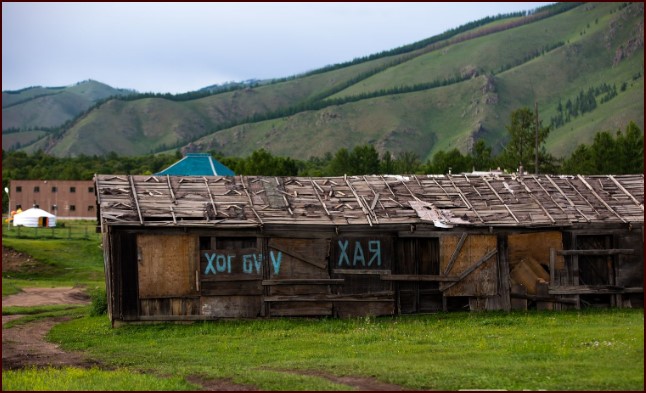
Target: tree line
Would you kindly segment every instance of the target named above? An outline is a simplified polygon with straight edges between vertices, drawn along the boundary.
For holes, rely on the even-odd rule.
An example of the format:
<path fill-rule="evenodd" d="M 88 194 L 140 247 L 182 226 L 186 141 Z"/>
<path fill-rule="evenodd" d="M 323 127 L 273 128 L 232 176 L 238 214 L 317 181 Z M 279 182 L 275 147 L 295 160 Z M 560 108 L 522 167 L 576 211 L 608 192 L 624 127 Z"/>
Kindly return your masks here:
<path fill-rule="evenodd" d="M 490 170 L 499 168 L 511 172 L 516 172 L 521 164 L 527 172 L 534 173 L 536 157 L 536 114 L 526 107 L 512 112 L 507 130 L 507 142 L 498 154 L 482 140 L 476 141 L 469 152 L 463 153 L 456 148 L 448 151 L 438 151 L 430 159 L 423 161 L 416 153 L 408 151 L 395 154 L 387 151 L 380 154 L 373 145 L 362 145 L 351 148 L 341 148 L 335 152 L 303 160 L 277 156 L 263 149 L 256 150 L 247 157 L 227 157 L 216 151 L 207 152 L 239 175 L 294 176 L 312 177 L 375 174 L 440 174 Z M 2 150 L 2 176 L 3 188 L 8 186 L 10 180 L 46 179 L 53 180 L 91 180 L 95 174 L 152 175 L 180 160 L 183 156 L 179 149 L 173 154 L 151 154 L 137 157 L 121 156 L 113 152 L 104 156 L 53 157 L 41 151 L 31 154 L 23 152 Z M 644 139 L 642 130 L 632 121 L 623 130 L 598 132 L 590 145 L 580 144 L 569 157 L 558 159 L 547 152 L 543 145 L 551 129 L 538 122 L 538 160 L 540 173 L 593 175 L 598 174 L 625 174 L 644 173 Z M 3 212 L 7 206 L 7 195 L 3 192 Z"/>

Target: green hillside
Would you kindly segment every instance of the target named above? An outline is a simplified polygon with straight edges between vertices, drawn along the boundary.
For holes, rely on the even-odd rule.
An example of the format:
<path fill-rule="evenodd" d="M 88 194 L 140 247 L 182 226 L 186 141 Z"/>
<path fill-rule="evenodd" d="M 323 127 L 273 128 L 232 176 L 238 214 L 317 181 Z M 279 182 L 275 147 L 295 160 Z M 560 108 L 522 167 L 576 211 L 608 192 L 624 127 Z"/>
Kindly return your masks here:
<path fill-rule="evenodd" d="M 2 91 L 2 130 L 15 129 L 25 130 L 57 127 L 76 117 L 100 100 L 110 97 L 132 94 L 132 91 L 113 88 L 105 84 L 90 79 L 67 87 L 46 88 L 38 86 L 15 91 Z"/>
<path fill-rule="evenodd" d="M 506 142 L 509 113 L 525 105 L 533 109 L 536 102 L 543 125 L 553 125 L 547 144 L 548 150 L 557 157 L 568 155 L 579 143 L 590 143 L 595 132 L 622 129 L 632 120 L 644 130 L 643 3 L 586 3 L 577 6 L 558 4 L 525 16 L 504 17 L 471 25 L 406 46 L 339 65 L 329 66 L 305 75 L 211 95 L 185 96 L 140 96 L 111 100 L 78 117 L 62 131 L 42 138 L 28 146 L 21 142 L 21 149 L 30 152 L 40 149 L 58 156 L 117 153 L 135 155 L 180 149 L 188 151 L 215 150 L 225 155 L 240 156 L 262 148 L 279 155 L 302 159 L 364 144 L 372 144 L 381 152 L 388 150 L 396 155 L 406 151 L 414 152 L 422 159 L 430 158 L 436 151 L 455 148 L 467 153 L 476 140 L 483 140 L 497 152 Z M 52 88 L 55 94 L 38 97 L 50 89 L 27 90 L 22 93 L 36 98 L 17 105 L 3 94 L 3 130 L 5 126 L 5 110 L 29 112 L 27 104 L 73 93 Z"/>

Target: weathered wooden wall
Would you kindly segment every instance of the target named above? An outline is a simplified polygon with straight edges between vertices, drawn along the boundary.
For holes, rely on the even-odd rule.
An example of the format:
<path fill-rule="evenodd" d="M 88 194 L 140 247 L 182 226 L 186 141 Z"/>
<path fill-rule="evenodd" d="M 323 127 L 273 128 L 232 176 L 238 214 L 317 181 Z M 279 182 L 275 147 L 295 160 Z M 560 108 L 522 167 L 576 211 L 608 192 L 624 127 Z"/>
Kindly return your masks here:
<path fill-rule="evenodd" d="M 249 230 L 221 232 L 200 230 L 183 233 L 175 231 L 112 231 L 108 243 L 108 287 L 111 293 L 110 309 L 113 320 L 135 320 L 246 318 L 290 316 L 354 316 L 417 313 L 456 309 L 493 310 L 525 309 L 531 305 L 541 309 L 560 309 L 581 306 L 581 301 L 595 301 L 587 295 L 594 289 L 584 281 L 606 287 L 633 287 L 626 293 L 613 289 L 607 297 L 612 306 L 644 306 L 637 298 L 643 272 L 643 250 L 642 228 L 629 232 L 615 230 L 607 233 L 546 231 L 542 232 L 494 234 L 479 232 L 436 232 L 427 236 L 423 232 L 414 236 L 394 233 L 360 232 L 348 234 L 316 233 L 263 235 Z M 573 257 L 568 249 L 623 249 L 609 256 L 589 255 Z M 582 266 L 592 266 L 592 271 L 581 272 Z M 625 249 L 636 250 L 634 256 Z"/>
<path fill-rule="evenodd" d="M 496 295 L 497 291 L 497 239 L 496 235 L 467 235 L 463 245 L 459 250 L 452 266 L 449 264 L 460 242 L 461 236 L 443 236 L 441 240 L 441 260 L 440 269 L 448 275 L 458 277 L 465 276 L 459 281 L 441 285 L 440 288 L 446 296 L 464 296 L 483 297 Z"/>

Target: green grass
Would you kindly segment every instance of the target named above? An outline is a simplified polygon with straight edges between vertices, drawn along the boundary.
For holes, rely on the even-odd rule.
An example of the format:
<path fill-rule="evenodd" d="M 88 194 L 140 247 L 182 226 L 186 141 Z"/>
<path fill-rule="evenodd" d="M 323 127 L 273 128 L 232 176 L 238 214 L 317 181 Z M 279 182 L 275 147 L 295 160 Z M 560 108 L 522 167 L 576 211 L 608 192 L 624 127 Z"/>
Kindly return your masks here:
<path fill-rule="evenodd" d="M 67 368 L 58 369 L 53 368 L 31 369 L 16 371 L 2 371 L 2 391 L 19 390 L 43 390 L 66 391 L 101 390 L 108 391 L 158 391 L 197 390 L 196 386 L 188 383 L 182 379 L 177 377 L 161 378 L 157 376 L 133 373 L 129 370 L 103 371 L 95 368 L 89 369 Z"/>
<path fill-rule="evenodd" d="M 90 317 L 91 306 L 74 307 L 44 306 L 40 307 L 5 307 L 2 314 L 27 314 L 2 328 L 51 317 L 72 317 L 71 321 L 56 325 L 47 337 L 67 350 L 81 351 L 113 371 L 67 369 L 3 371 L 3 390 L 178 390 L 199 388 L 185 381 L 188 376 L 204 379 L 223 379 L 264 390 L 347 390 L 353 387 L 332 382 L 314 373 L 371 378 L 411 389 L 455 390 L 459 389 L 556 390 L 644 390 L 644 327 L 643 310 L 622 309 L 551 312 L 477 313 L 445 313 L 389 318 L 239 320 L 181 324 L 163 323 L 112 328 L 107 316 Z M 3 294 L 29 286 L 64 286 L 77 283 L 103 288 L 103 262 L 98 240 L 20 239 L 3 237 L 3 243 L 32 256 L 38 262 L 31 275 L 24 271 L 20 279 L 3 277 Z"/>
<path fill-rule="evenodd" d="M 3 246 L 8 247 L 20 252 L 29 254 L 35 261 L 31 268 L 9 273 L 3 273 L 3 280 L 6 278 L 39 281 L 37 280 L 56 281 L 61 286 L 72 285 L 76 283 L 96 283 L 104 280 L 103 267 L 103 257 L 99 242 L 90 240 L 68 240 L 60 239 L 46 240 L 3 238 Z"/>
<path fill-rule="evenodd" d="M 94 234 L 96 222 L 87 220 L 59 220 L 59 224 L 65 225 L 56 229 L 62 231 L 71 230 L 73 234 L 82 235 L 86 233 L 86 228 L 92 228 L 87 239 L 78 238 L 74 236 L 69 240 L 66 235 L 62 238 L 34 238 L 33 233 L 37 228 L 21 228 L 23 236 L 17 238 L 17 228 L 12 228 L 8 231 L 4 226 L 2 241 L 4 247 L 8 247 L 30 256 L 32 260 L 28 265 L 16 271 L 2 273 L 2 297 L 18 293 L 24 287 L 41 287 L 84 286 L 94 288 L 105 288 L 103 257 L 100 235 Z M 39 228 L 42 234 L 52 229 Z"/>
<path fill-rule="evenodd" d="M 19 306 L 11 306 L 2 308 L 2 315 L 29 315 L 68 310 L 81 307 L 86 307 L 81 305 L 47 305 L 43 306 L 31 306 L 27 307 Z"/>
<path fill-rule="evenodd" d="M 26 312 L 24 316 L 4 324 L 2 329 L 7 329 L 17 325 L 21 325 L 38 320 L 48 318 L 64 317 L 75 318 L 80 318 L 89 315 L 90 311 L 90 306 L 69 306 L 65 307 L 55 306 L 47 306 L 41 310 L 35 309 L 33 311 L 31 307 L 10 307 L 8 312 L 13 313 L 13 315 L 22 315 L 20 308 L 21 309 L 25 309 Z M 3 315 L 5 315 L 5 308 L 3 308 Z"/>
<path fill-rule="evenodd" d="M 177 376 L 200 375 L 206 378 L 230 378 L 237 383 L 253 385 L 264 390 L 303 389 L 292 385 L 294 374 L 287 370 L 311 371 L 316 370 L 340 376 L 363 376 L 413 389 L 603 390 L 643 390 L 644 351 L 643 330 L 643 310 L 615 309 L 559 312 L 501 313 L 445 313 L 396 318 L 320 319 L 295 319 L 207 322 L 182 325 L 168 323 L 153 325 L 131 325 L 113 329 L 106 317 L 82 318 L 56 326 L 48 336 L 67 350 L 84 350 L 93 358 L 112 367 L 133 369 L 146 373 Z M 334 389 L 320 378 L 300 375 L 299 380 L 309 381 L 312 389 Z"/>

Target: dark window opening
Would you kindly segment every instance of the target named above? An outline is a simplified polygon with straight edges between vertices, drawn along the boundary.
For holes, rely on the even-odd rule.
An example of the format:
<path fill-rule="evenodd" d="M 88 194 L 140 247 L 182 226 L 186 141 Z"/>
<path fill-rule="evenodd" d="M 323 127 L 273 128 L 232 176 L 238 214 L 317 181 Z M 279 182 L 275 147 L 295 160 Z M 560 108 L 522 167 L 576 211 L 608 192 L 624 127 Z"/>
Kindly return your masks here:
<path fill-rule="evenodd" d="M 216 237 L 216 249 L 222 250 L 227 249 L 241 249 L 256 248 L 256 244 L 257 242 L 255 237 Z"/>
<path fill-rule="evenodd" d="M 40 191 L 39 186 L 35 186 L 34 189 L 34 191 L 35 193 Z"/>
<path fill-rule="evenodd" d="M 21 186 L 17 186 L 16 188 L 16 192 L 22 192 L 22 188 Z"/>
<path fill-rule="evenodd" d="M 438 238 L 412 238 L 398 240 L 397 257 L 398 263 L 394 268 L 395 274 L 412 275 L 440 275 L 440 247 Z M 403 314 L 409 313 L 441 311 L 443 307 L 442 294 L 439 290 L 439 282 L 434 282 L 422 281 L 418 282 L 398 282 L 399 312 Z"/>
<path fill-rule="evenodd" d="M 88 212 L 92 212 L 94 211 L 94 207 L 95 206 L 91 205 L 89 206 L 88 207 Z"/>
<path fill-rule="evenodd" d="M 71 193 L 75 193 L 76 191 L 76 187 L 70 187 L 70 191 Z"/>
<path fill-rule="evenodd" d="M 578 255 L 578 263 L 579 283 L 574 285 L 615 285 L 611 280 L 611 276 L 614 276 L 613 268 L 614 264 L 614 256 Z M 577 235 L 576 240 L 577 245 L 576 249 L 581 250 L 604 250 L 613 248 L 612 236 L 608 235 Z"/>
<path fill-rule="evenodd" d="M 89 193 L 94 193 L 94 187 L 89 187 L 88 190 Z"/>
<path fill-rule="evenodd" d="M 199 239 L 199 249 L 202 250 L 210 250 L 212 249 L 211 242 L 211 237 L 200 236 Z"/>
<path fill-rule="evenodd" d="M 51 189 L 51 191 L 52 193 L 56 193 L 57 191 L 57 187 L 53 186 Z"/>
<path fill-rule="evenodd" d="M 74 211 L 76 210 L 75 205 L 70 205 L 69 208 L 70 211 Z"/>

